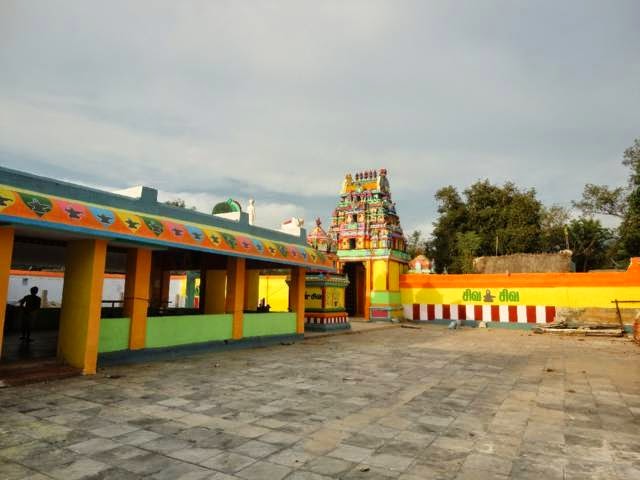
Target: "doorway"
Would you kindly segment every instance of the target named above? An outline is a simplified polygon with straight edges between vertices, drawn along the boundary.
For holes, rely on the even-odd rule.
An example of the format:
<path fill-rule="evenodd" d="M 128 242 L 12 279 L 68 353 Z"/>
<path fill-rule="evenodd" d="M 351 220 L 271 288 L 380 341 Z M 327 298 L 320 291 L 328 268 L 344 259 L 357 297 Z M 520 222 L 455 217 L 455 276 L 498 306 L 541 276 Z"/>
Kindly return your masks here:
<path fill-rule="evenodd" d="M 2 362 L 10 362 L 40 359 L 55 358 L 57 351 L 59 323 L 62 289 L 64 278 L 64 267 L 65 246 L 63 242 L 27 237 L 17 236 L 14 244 L 7 302 L 3 335 Z M 25 308 L 21 308 L 20 301 L 31 293 L 37 295 L 40 300 L 40 307 L 31 316 Z"/>
<path fill-rule="evenodd" d="M 366 271 L 363 262 L 349 262 L 344 265 L 344 273 L 348 275 L 349 283 L 345 291 L 345 309 L 350 317 L 367 317 L 365 309 L 366 305 Z"/>

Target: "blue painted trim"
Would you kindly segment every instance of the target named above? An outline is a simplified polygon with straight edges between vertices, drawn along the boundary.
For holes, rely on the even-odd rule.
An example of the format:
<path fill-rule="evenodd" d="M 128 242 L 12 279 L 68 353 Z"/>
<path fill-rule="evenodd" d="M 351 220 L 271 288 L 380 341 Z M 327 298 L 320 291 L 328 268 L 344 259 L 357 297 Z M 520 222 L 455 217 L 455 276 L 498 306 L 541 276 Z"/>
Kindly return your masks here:
<path fill-rule="evenodd" d="M 138 237 L 107 231 L 101 232 L 83 227 L 77 227 L 65 224 L 61 224 L 40 220 L 28 219 L 0 214 L 0 221 L 5 221 L 8 223 L 35 227 L 45 231 L 49 228 L 75 233 L 79 233 L 96 238 L 122 240 L 142 246 L 152 246 L 173 247 L 183 249 L 251 259 L 274 263 L 305 267 L 324 271 L 335 272 L 333 268 L 311 263 L 298 263 L 280 259 L 254 256 L 225 250 L 217 250 L 209 248 L 195 246 L 150 239 L 141 239 Z"/>
<path fill-rule="evenodd" d="M 255 337 L 237 340 L 230 340 L 207 342 L 169 347 L 134 350 L 125 350 L 114 352 L 106 352 L 98 355 L 98 366 L 101 367 L 111 365 L 159 361 L 171 360 L 197 354 L 226 351 L 247 348 L 265 347 L 280 344 L 287 344 L 303 340 L 305 335 L 299 334 L 291 334 L 289 335 L 278 335 L 262 337 Z"/>

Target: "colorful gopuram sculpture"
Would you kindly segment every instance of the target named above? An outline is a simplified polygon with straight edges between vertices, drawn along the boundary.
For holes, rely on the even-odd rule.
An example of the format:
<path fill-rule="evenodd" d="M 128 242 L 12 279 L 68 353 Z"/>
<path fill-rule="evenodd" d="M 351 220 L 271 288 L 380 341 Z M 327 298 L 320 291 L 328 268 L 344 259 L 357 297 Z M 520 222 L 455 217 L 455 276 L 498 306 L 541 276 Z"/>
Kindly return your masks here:
<path fill-rule="evenodd" d="M 324 273 L 311 271 L 306 274 L 305 299 L 305 330 L 320 331 L 343 329 L 351 329 L 348 316 L 345 308 L 345 290 L 349 283 L 345 275 Z M 319 217 L 316 221 L 316 226 L 307 236 L 308 245 L 330 256 L 335 256 L 335 249 L 331 238 L 322 227 Z"/>
<path fill-rule="evenodd" d="M 406 242 L 392 198 L 386 168 L 346 175 L 342 185 L 339 202 L 333 213 L 329 234 L 336 247 L 339 269 L 347 275 L 350 283 L 346 290 L 345 303 L 348 314 L 370 320 L 389 320 L 403 316 L 400 294 L 399 275 L 406 271 L 409 257 L 406 251 Z"/>

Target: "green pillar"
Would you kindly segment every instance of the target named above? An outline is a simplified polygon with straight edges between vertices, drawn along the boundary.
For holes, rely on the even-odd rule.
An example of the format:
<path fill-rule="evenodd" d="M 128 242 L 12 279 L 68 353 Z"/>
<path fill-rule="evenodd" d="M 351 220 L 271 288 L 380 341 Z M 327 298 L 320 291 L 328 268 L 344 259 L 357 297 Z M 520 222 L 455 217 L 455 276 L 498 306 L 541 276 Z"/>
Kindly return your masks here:
<path fill-rule="evenodd" d="M 185 308 L 194 308 L 195 306 L 196 284 L 196 279 L 200 277 L 200 271 L 186 271 L 187 278 L 186 282 L 186 293 Z"/>

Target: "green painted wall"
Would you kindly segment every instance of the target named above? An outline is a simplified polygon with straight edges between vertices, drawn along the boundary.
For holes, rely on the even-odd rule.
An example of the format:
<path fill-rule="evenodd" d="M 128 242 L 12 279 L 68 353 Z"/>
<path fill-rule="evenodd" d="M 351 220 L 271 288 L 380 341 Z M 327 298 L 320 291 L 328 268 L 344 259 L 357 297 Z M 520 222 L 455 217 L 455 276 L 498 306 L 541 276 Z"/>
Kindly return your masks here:
<path fill-rule="evenodd" d="M 399 291 L 395 292 L 385 291 L 372 291 L 371 294 L 371 303 L 374 304 L 393 305 L 401 303 L 401 294 Z"/>
<path fill-rule="evenodd" d="M 278 335 L 291 334 L 296 333 L 296 313 L 282 312 L 276 312 L 272 313 L 245 313 L 243 325 L 243 337 L 252 337 Z"/>
<path fill-rule="evenodd" d="M 100 320 L 100 332 L 99 337 L 98 352 L 101 353 L 125 350 L 129 348 L 130 322 L 130 318 L 105 318 Z"/>
<path fill-rule="evenodd" d="M 232 338 L 232 314 L 215 314 L 213 315 L 195 315 L 179 316 L 149 317 L 147 321 L 147 327 L 146 348 L 166 347 L 219 340 L 226 340 Z"/>

